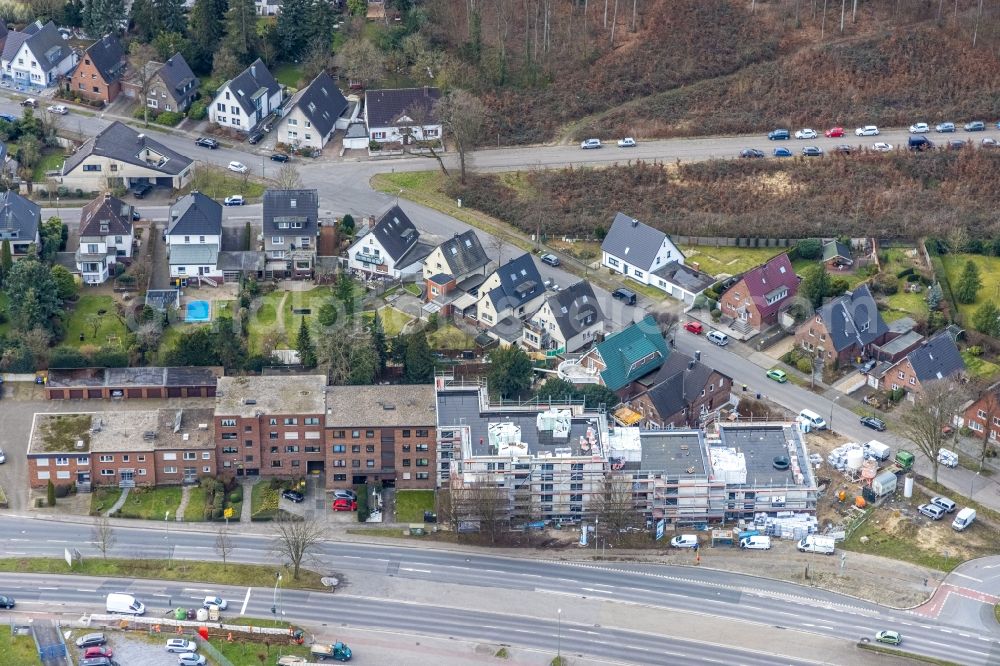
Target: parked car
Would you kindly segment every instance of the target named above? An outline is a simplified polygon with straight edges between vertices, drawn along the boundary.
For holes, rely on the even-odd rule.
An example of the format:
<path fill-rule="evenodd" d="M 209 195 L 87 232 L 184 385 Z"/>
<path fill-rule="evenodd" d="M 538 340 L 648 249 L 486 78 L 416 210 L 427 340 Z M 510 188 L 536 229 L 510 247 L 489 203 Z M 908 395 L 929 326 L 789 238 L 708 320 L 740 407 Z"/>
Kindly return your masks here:
<path fill-rule="evenodd" d="M 879 135 L 879 130 L 877 126 L 871 125 L 860 127 L 855 130 L 855 136 L 874 136 Z"/>
<path fill-rule="evenodd" d="M 0 595 L 0 606 L 6 609 L 10 609 L 15 607 L 16 603 L 14 598 L 9 596 L 4 595 Z"/>
<path fill-rule="evenodd" d="M 742 158 L 748 158 L 752 159 L 759 158 L 763 158 L 765 155 L 763 151 L 756 149 L 745 149 L 740 152 L 739 157 Z"/>
<path fill-rule="evenodd" d="M 834 127 L 829 129 L 824 133 L 826 137 L 831 138 L 837 138 L 845 136 L 845 130 L 841 127 Z"/>
<path fill-rule="evenodd" d="M 165 648 L 167 652 L 180 653 L 189 653 L 197 650 L 197 644 L 189 640 L 181 638 L 172 638 L 167 640 Z"/>
<path fill-rule="evenodd" d="M 304 494 L 300 492 L 290 489 L 282 490 L 281 497 L 290 501 L 294 503 L 300 503 L 304 501 Z"/>
<path fill-rule="evenodd" d="M 767 371 L 766 374 L 767 377 L 779 383 L 787 383 L 787 374 L 783 371 L 779 369 L 773 368 Z"/>
<path fill-rule="evenodd" d="M 853 147 L 847 144 L 840 144 L 835 147 L 833 152 L 840 154 L 851 154 L 853 150 Z"/>
<path fill-rule="evenodd" d="M 540 260 L 544 263 L 551 266 L 555 267 L 560 265 L 561 263 L 560 259 L 556 256 L 552 254 L 544 254 L 540 256 Z"/>
<path fill-rule="evenodd" d="M 992 137 L 984 137 L 981 142 L 981 146 L 984 148 L 994 148 L 1000 145 L 996 139 Z"/>
<path fill-rule="evenodd" d="M 27 98 L 20 103 L 21 107 L 32 108 L 38 108 L 38 101 L 34 98 Z"/>
<path fill-rule="evenodd" d="M 795 139 L 812 139 L 817 138 L 818 134 L 814 129 L 806 128 L 807 129 L 802 129 L 795 132 Z"/>
<path fill-rule="evenodd" d="M 225 198 L 224 203 L 225 206 L 241 206 L 245 204 L 245 198 L 241 195 L 232 195 Z"/>
<path fill-rule="evenodd" d="M 138 199 L 141 199 L 153 189 L 153 187 L 150 183 L 146 182 L 142 182 L 134 185 L 131 191 L 134 197 Z"/>
<path fill-rule="evenodd" d="M 46 110 L 50 113 L 60 115 L 65 115 L 69 113 L 68 108 L 64 105 L 49 105 Z"/>
<path fill-rule="evenodd" d="M 874 639 L 878 642 L 894 645 L 901 645 L 901 636 L 898 632 L 889 630 L 884 630 L 877 632 Z"/>
<path fill-rule="evenodd" d="M 935 126 L 935 131 L 939 133 L 950 133 L 956 131 L 955 124 L 951 122 L 943 122 L 945 123 L 940 123 Z"/>
<path fill-rule="evenodd" d="M 931 130 L 927 123 L 920 122 L 910 126 L 909 131 L 910 133 L 919 134 L 927 133 Z"/>
<path fill-rule="evenodd" d="M 686 535 L 678 535 L 671 539 L 670 543 L 671 547 L 680 548 L 698 548 L 698 540 L 697 535 L 691 534 Z"/>
<path fill-rule="evenodd" d="M 4 464 L 6 462 L 6 458 L 5 453 L 1 448 L 0 451 L 0 464 Z M 1 606 L 3 604 L 1 603 L 0 603 Z"/>
<path fill-rule="evenodd" d="M 270 156 L 270 158 L 272 161 L 284 163 L 289 162 L 291 158 L 288 154 L 282 153 L 275 153 Z"/>
<path fill-rule="evenodd" d="M 80 661 L 80 666 L 120 666 L 118 663 L 106 657 L 94 657 L 92 658 L 85 658 Z"/>
<path fill-rule="evenodd" d="M 264 134 L 260 132 L 256 132 L 249 135 L 248 140 L 248 144 L 254 145 L 260 142 L 263 138 Z"/>
<path fill-rule="evenodd" d="M 884 421 L 873 416 L 865 416 L 860 418 L 860 424 L 874 430 L 881 432 L 886 430 L 886 425 Z"/>
<path fill-rule="evenodd" d="M 637 144 L 634 138 L 630 137 L 626 137 L 617 141 L 617 145 L 622 148 L 635 147 Z"/>
<path fill-rule="evenodd" d="M 613 298 L 615 298 L 624 302 L 629 305 L 635 305 L 637 297 L 636 293 L 626 288 L 617 288 L 612 293 Z"/>
<path fill-rule="evenodd" d="M 683 328 L 688 331 L 696 335 L 700 335 L 703 331 L 703 326 L 701 322 L 693 321 L 689 321 L 684 324 Z"/>
<path fill-rule="evenodd" d="M 107 647 L 100 647 L 97 646 L 86 649 L 82 658 L 89 659 L 102 657 L 110 659 L 113 655 L 112 649 Z"/>
<path fill-rule="evenodd" d="M 964 130 L 968 132 L 981 131 L 985 131 L 985 123 L 981 121 L 972 121 L 964 125 Z"/>
<path fill-rule="evenodd" d="M 245 173 L 249 170 L 247 166 L 237 161 L 231 161 L 227 168 L 231 171 L 238 173 Z"/>
<path fill-rule="evenodd" d="M 768 139 L 773 141 L 774 140 L 785 140 L 789 139 L 790 134 L 787 129 L 775 129 L 768 133 Z"/>
<path fill-rule="evenodd" d="M 218 606 L 220 610 L 226 610 L 228 607 L 228 602 L 224 599 L 218 596 L 206 596 L 203 601 L 203 608 L 208 608 L 213 605 Z"/>
<path fill-rule="evenodd" d="M 107 643 L 107 639 L 103 633 L 92 633 L 82 636 L 76 640 L 76 646 L 79 648 L 86 648 L 105 645 Z"/>
<path fill-rule="evenodd" d="M 802 156 L 816 156 L 823 157 L 823 151 L 819 147 L 813 146 L 807 146 L 802 149 Z"/>
<path fill-rule="evenodd" d="M 357 494 L 353 490 L 345 489 L 338 489 L 333 492 L 335 498 L 344 498 L 353 501 L 357 501 Z"/>
<path fill-rule="evenodd" d="M 212 149 L 217 149 L 219 145 L 218 141 L 214 139 L 206 137 L 201 137 L 195 140 L 195 144 L 202 147 L 206 147 Z"/>
<path fill-rule="evenodd" d="M 192 652 L 189 652 L 178 655 L 178 666 L 204 666 L 207 661 L 205 656 Z"/>
<path fill-rule="evenodd" d="M 594 138 L 585 140 L 580 144 L 581 149 L 598 149 L 602 147 L 601 140 Z"/>
<path fill-rule="evenodd" d="M 872 150 L 876 152 L 890 152 L 893 148 L 892 144 L 884 142 L 877 142 L 872 145 Z"/>
<path fill-rule="evenodd" d="M 333 501 L 332 507 L 333 511 L 357 511 L 357 502 L 346 498 L 338 498 Z"/>
<path fill-rule="evenodd" d="M 908 140 L 908 149 L 914 151 L 922 151 L 933 148 L 933 143 L 927 138 L 923 136 L 910 136 Z"/>
<path fill-rule="evenodd" d="M 792 152 L 787 148 L 781 147 L 783 148 L 778 148 L 774 149 L 773 153 L 774 157 L 792 157 Z"/>
<path fill-rule="evenodd" d="M 958 139 L 952 139 L 947 142 L 948 149 L 953 150 L 959 150 L 963 148 L 967 145 L 965 140 Z"/>
<path fill-rule="evenodd" d="M 945 510 L 934 504 L 928 504 L 920 504 L 917 511 L 933 520 L 939 520 L 945 515 Z"/>
<path fill-rule="evenodd" d="M 953 513 L 957 507 L 956 503 L 949 498 L 941 496 L 935 496 L 929 502 L 939 507 L 947 513 Z"/>

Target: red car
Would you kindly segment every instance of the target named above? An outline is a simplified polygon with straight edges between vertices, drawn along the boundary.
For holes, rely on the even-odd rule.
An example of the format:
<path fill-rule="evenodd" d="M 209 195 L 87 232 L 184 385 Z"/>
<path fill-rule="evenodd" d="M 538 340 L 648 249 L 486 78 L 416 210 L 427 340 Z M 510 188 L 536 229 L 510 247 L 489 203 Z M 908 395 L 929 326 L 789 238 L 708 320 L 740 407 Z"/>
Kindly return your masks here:
<path fill-rule="evenodd" d="M 343 498 L 338 498 L 333 503 L 331 508 L 335 511 L 357 511 L 357 502 Z"/>
<path fill-rule="evenodd" d="M 112 649 L 107 647 L 98 646 L 88 648 L 84 653 L 83 658 L 85 659 L 105 657 L 110 659 L 113 655 Z"/>
<path fill-rule="evenodd" d="M 830 129 L 825 132 L 825 136 L 831 138 L 842 137 L 846 134 L 842 127 L 835 127 Z"/>
<path fill-rule="evenodd" d="M 693 321 L 689 321 L 684 324 L 684 329 L 694 334 L 699 335 L 703 332 L 703 325 L 699 322 Z"/>

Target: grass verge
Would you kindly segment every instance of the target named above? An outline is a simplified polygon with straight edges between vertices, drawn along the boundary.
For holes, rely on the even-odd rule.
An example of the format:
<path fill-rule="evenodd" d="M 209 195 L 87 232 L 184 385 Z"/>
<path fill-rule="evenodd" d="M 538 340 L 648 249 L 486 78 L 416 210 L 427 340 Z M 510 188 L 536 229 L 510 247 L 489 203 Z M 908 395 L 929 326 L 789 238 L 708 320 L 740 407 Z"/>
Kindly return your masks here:
<path fill-rule="evenodd" d="M 900 534 L 887 532 L 870 517 L 864 524 L 857 528 L 850 538 L 842 542 L 840 546 L 846 550 L 864 553 L 912 563 L 940 571 L 949 572 L 962 563 L 962 558 L 954 557 L 945 557 L 942 553 L 921 549 L 914 535 L 907 535 L 915 538 L 901 538 Z M 867 544 L 861 540 L 867 536 Z"/>
<path fill-rule="evenodd" d="M 174 581 L 186 581 L 212 583 L 221 585 L 250 586 L 273 588 L 275 579 L 275 567 L 271 565 L 228 564 L 222 567 L 219 562 L 154 559 L 87 559 L 70 569 L 63 558 L 0 558 L 0 571 L 4 572 L 69 574 L 108 577 L 141 578 Z M 287 588 L 318 590 L 328 590 L 323 584 L 319 573 L 300 568 L 299 580 L 293 580 L 289 569 L 283 577 L 282 585 Z"/>
<path fill-rule="evenodd" d="M 942 666 L 960 666 L 955 662 L 949 661 L 927 656 L 919 655 L 883 645 L 871 643 L 858 643 L 858 648 L 871 652 L 902 657 L 914 661 Z"/>
<path fill-rule="evenodd" d="M 9 630 L 0 631 L 0 654 L 4 655 L 4 663 L 23 665 L 28 666 L 38 664 L 42 664 L 38 656 L 33 639 L 29 635 L 21 636 L 13 636 Z"/>
<path fill-rule="evenodd" d="M 434 511 L 434 490 L 397 490 L 395 502 L 396 516 L 396 522 L 411 523 L 423 522 L 424 511 Z"/>

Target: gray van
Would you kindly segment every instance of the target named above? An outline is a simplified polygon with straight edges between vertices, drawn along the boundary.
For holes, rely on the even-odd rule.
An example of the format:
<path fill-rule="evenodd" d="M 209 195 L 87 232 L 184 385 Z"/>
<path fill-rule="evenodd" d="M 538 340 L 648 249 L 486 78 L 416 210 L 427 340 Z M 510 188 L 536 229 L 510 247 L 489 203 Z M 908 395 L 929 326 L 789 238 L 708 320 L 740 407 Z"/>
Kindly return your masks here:
<path fill-rule="evenodd" d="M 729 339 L 727 335 L 718 331 L 713 330 L 706 336 L 708 340 L 720 346 L 725 346 L 729 343 Z"/>

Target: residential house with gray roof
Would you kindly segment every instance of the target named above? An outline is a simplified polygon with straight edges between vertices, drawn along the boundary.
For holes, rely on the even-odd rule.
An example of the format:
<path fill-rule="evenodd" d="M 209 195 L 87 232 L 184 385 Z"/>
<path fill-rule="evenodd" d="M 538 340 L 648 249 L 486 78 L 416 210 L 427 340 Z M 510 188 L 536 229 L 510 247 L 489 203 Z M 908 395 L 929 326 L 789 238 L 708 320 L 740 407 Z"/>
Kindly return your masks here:
<path fill-rule="evenodd" d="M 334 135 L 337 121 L 348 108 L 348 102 L 328 73 L 323 71 L 307 86 L 293 95 L 286 106 L 286 110 L 275 129 L 278 142 L 301 148 L 308 147 L 321 151 Z"/>
<path fill-rule="evenodd" d="M 264 195 L 263 208 L 263 232 L 266 261 L 265 270 L 267 275 L 300 279 L 311 277 L 314 269 L 318 229 L 319 202 L 317 189 L 289 189 L 285 190 L 267 190 Z"/>
<path fill-rule="evenodd" d="M 407 144 L 417 141 L 441 140 L 442 136 L 442 125 L 436 114 L 436 104 L 442 95 L 438 88 L 425 86 L 418 88 L 386 89 L 366 90 L 364 114 L 370 140 L 380 143 L 402 142 Z"/>
<path fill-rule="evenodd" d="M 193 101 L 197 98 L 200 81 L 195 75 L 179 51 L 164 63 L 152 62 L 147 63 L 143 71 L 147 77 L 147 84 L 145 92 L 143 91 L 141 77 L 134 75 L 128 78 L 123 85 L 123 90 L 129 97 L 140 99 L 144 97 L 146 106 L 156 112 L 163 111 L 186 112 Z"/>
<path fill-rule="evenodd" d="M 685 256 L 666 234 L 638 220 L 619 212 L 615 217 L 611 227 L 601 245 L 602 257 L 601 265 L 643 284 L 648 284 L 663 288 L 653 274 L 658 270 L 674 262 L 684 264 Z M 666 276 L 661 276 L 666 283 Z"/>
<path fill-rule="evenodd" d="M 70 190 L 79 189 L 85 192 L 98 192 L 117 186 L 130 187 L 142 183 L 173 189 L 180 189 L 189 183 L 193 175 L 192 160 L 144 134 L 116 120 L 83 145 L 70 157 L 66 159 L 62 167 L 59 183 Z"/>
<path fill-rule="evenodd" d="M 43 23 L 39 20 L 29 25 L 22 31 L 13 31 L 8 33 L 0 59 L 4 78 L 12 79 L 15 86 L 31 89 L 44 88 L 54 85 L 63 77 L 68 76 L 76 65 L 78 56 L 71 46 L 65 41 L 53 22 Z"/>
<path fill-rule="evenodd" d="M 241 73 L 221 86 L 215 96 L 210 108 L 210 120 L 217 125 L 246 133 L 253 131 L 272 113 L 280 106 L 283 98 L 282 86 L 278 83 L 262 60 L 259 58 Z"/>
<path fill-rule="evenodd" d="M 127 264 L 131 262 L 134 239 L 133 232 L 133 220 L 137 215 L 134 207 L 109 193 L 105 193 L 85 205 L 81 211 L 79 238 L 79 245 L 75 257 L 76 268 L 82 275 L 84 284 L 100 284 L 114 275 L 117 263 Z"/>
<path fill-rule="evenodd" d="M 430 253 L 432 246 L 420 240 L 420 233 L 409 218 L 398 205 L 394 205 L 376 220 L 370 219 L 368 227 L 355 241 L 348 250 L 348 267 L 352 270 L 370 277 L 381 277 L 395 279 L 415 275 L 420 272 L 424 258 Z"/>
<path fill-rule="evenodd" d="M 469 229 L 464 232 L 444 241 L 433 250 L 426 258 L 423 265 L 423 277 L 426 281 L 433 276 L 442 273 L 450 276 L 458 283 L 475 274 L 484 274 L 490 261 L 474 229 Z"/>
<path fill-rule="evenodd" d="M 524 323 L 522 341 L 522 345 L 530 349 L 543 351 L 560 350 L 564 353 L 573 353 L 594 342 L 599 334 L 603 332 L 605 319 L 590 282 L 580 281 L 560 291 L 548 296 L 537 311 Z"/>
<path fill-rule="evenodd" d="M 796 345 L 818 358 L 822 358 L 827 365 L 850 363 L 864 356 L 870 355 L 874 346 L 882 346 L 896 335 L 889 330 L 878 310 L 874 299 L 867 285 L 863 285 L 821 306 L 814 315 L 798 327 L 795 334 Z"/>
<path fill-rule="evenodd" d="M 912 400 L 923 391 L 928 382 L 960 377 L 966 370 L 965 364 L 954 338 L 949 331 L 943 330 L 931 337 L 922 345 L 911 351 L 903 358 L 882 373 L 880 388 L 886 391 L 904 389 L 907 393 L 907 397 Z"/>
<path fill-rule="evenodd" d="M 543 280 L 530 253 L 525 253 L 500 266 L 488 276 L 479 288 L 479 299 L 477 303 L 477 317 L 481 325 L 491 329 L 509 319 L 515 321 L 522 320 L 539 308 L 545 296 L 546 290 Z M 517 340 L 522 337 L 519 329 L 516 333 Z"/>
<path fill-rule="evenodd" d="M 218 258 L 221 246 L 222 228 L 222 205 L 202 193 L 195 191 L 183 197 L 170 207 L 168 224 L 165 236 L 167 247 L 170 276 L 173 281 L 201 279 L 210 284 L 216 284 L 224 279 L 222 272 L 218 267 Z"/>
<path fill-rule="evenodd" d="M 8 190 L 0 194 L 0 243 L 6 242 L 10 244 L 12 257 L 16 260 L 27 255 L 32 245 L 38 247 L 40 243 L 41 207 L 35 203 L 15 192 Z"/>
<path fill-rule="evenodd" d="M 120 94 L 122 87 L 122 79 L 127 67 L 124 49 L 121 42 L 116 36 L 109 34 L 89 46 L 71 74 L 70 89 L 73 95 L 95 102 L 111 103 Z"/>
<path fill-rule="evenodd" d="M 622 425 L 638 425 L 653 429 L 700 427 L 708 416 L 730 402 L 733 379 L 695 358 L 673 351 L 666 359 L 653 378 L 650 387 L 629 402 L 628 409 L 642 418 L 638 422 L 632 419 Z"/>

